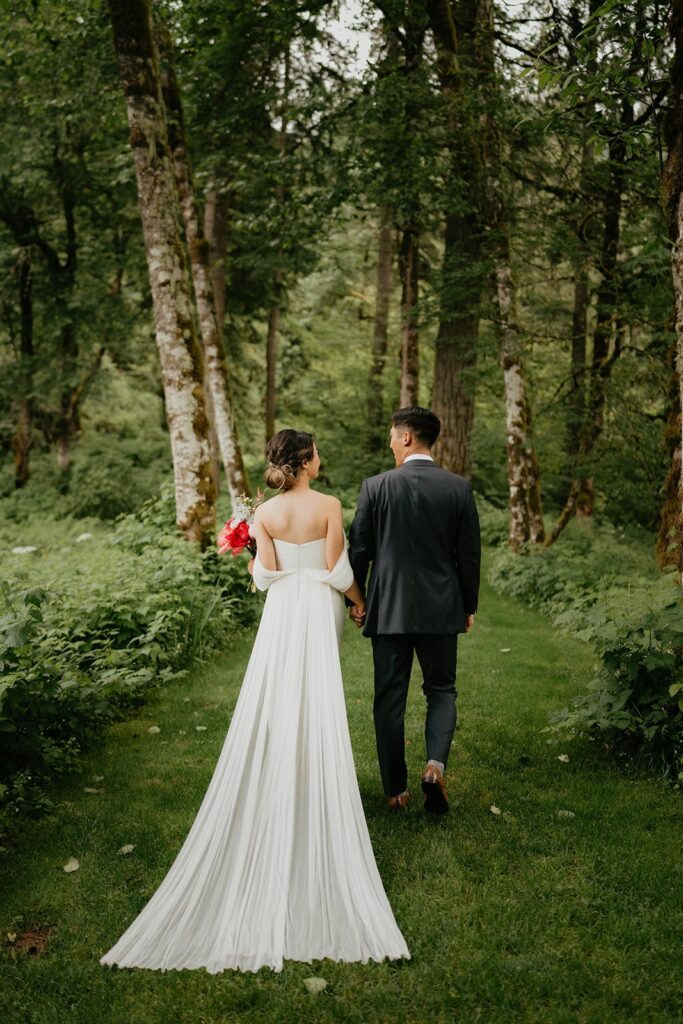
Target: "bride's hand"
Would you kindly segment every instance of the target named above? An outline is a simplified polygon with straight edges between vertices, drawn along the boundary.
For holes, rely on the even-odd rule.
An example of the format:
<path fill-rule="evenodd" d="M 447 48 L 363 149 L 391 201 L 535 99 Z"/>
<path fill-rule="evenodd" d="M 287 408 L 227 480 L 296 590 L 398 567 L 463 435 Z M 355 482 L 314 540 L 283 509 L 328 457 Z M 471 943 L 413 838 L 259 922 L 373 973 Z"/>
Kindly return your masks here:
<path fill-rule="evenodd" d="M 254 567 L 254 558 L 250 558 L 247 565 L 248 571 L 250 575 L 253 575 Z"/>

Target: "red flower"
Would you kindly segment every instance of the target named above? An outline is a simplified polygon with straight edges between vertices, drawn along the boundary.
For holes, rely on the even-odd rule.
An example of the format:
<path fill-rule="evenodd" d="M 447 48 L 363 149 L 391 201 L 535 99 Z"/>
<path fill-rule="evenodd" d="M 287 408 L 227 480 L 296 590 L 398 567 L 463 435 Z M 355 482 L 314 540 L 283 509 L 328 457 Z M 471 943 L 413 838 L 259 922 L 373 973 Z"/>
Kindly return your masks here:
<path fill-rule="evenodd" d="M 244 520 L 235 521 L 233 516 L 225 525 L 218 538 L 218 549 L 220 554 L 224 554 L 229 550 L 231 550 L 233 557 L 240 553 L 250 546 L 251 537 L 249 523 Z"/>

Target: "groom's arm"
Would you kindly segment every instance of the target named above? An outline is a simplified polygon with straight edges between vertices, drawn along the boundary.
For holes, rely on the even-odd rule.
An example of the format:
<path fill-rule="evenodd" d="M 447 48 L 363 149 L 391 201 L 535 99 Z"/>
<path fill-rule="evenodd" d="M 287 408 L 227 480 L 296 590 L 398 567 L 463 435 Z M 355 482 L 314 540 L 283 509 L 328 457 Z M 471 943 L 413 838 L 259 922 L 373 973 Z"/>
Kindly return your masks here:
<path fill-rule="evenodd" d="M 466 617 L 477 611 L 480 578 L 481 544 L 479 518 L 472 490 L 472 484 L 468 482 L 465 502 L 459 519 L 456 542 L 458 572 Z"/>
<path fill-rule="evenodd" d="M 349 531 L 349 556 L 354 576 L 364 595 L 369 567 L 375 555 L 375 544 L 372 508 L 366 479 L 361 486 L 355 515 Z"/>

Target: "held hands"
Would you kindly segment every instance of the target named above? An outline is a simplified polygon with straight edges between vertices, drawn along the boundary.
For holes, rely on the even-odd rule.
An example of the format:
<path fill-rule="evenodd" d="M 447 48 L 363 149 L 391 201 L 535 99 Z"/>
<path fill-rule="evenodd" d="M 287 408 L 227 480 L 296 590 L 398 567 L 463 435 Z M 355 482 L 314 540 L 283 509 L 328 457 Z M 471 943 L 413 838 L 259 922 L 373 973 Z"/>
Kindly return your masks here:
<path fill-rule="evenodd" d="M 363 625 L 366 615 L 365 603 L 351 605 L 349 612 L 350 617 L 355 624 L 360 628 Z"/>

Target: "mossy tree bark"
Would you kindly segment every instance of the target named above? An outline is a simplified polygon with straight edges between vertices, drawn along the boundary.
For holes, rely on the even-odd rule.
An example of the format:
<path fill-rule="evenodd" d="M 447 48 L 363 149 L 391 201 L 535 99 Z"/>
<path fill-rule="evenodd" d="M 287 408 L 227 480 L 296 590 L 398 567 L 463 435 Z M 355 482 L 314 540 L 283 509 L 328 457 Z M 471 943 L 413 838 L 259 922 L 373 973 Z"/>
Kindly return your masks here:
<path fill-rule="evenodd" d="M 215 541 L 215 489 L 212 477 L 207 418 L 204 405 L 202 355 L 194 324 L 190 277 L 182 230 L 176 185 L 161 90 L 158 60 L 153 38 L 150 0 L 108 0 L 114 41 L 126 103 L 151 292 L 174 469 L 177 525 L 187 539 L 206 547 Z"/>
<path fill-rule="evenodd" d="M 419 281 L 419 241 L 416 224 L 404 225 L 399 252 L 399 264 L 402 288 L 401 299 L 401 349 L 400 372 L 400 395 L 399 402 L 401 407 L 417 406 L 419 389 L 419 333 L 417 319 L 417 308 Z"/>
<path fill-rule="evenodd" d="M 388 323 L 392 282 L 392 270 L 394 243 L 394 232 L 391 213 L 387 207 L 382 207 L 379 212 L 379 223 L 377 256 L 375 310 L 372 349 L 372 358 L 368 382 L 368 447 L 374 470 L 379 467 L 379 459 L 386 446 L 386 434 L 387 430 L 384 417 L 384 374 L 388 344 Z"/>
<path fill-rule="evenodd" d="M 476 0 L 426 0 L 426 8 L 437 54 L 437 72 L 448 118 L 449 178 L 447 185 L 451 197 L 445 226 L 440 319 L 436 342 L 434 377 L 431 405 L 442 421 L 442 431 L 435 447 L 435 454 L 440 463 L 452 471 L 467 476 L 471 475 L 471 437 L 474 415 L 474 399 L 481 298 L 486 277 L 482 259 L 482 159 L 477 140 L 479 127 L 474 96 L 478 87 L 476 70 L 478 59 L 476 40 L 478 11 Z"/>
<path fill-rule="evenodd" d="M 676 339 L 675 362 L 678 392 L 677 443 L 671 443 L 672 459 L 668 489 L 671 494 L 676 493 L 676 515 L 669 509 L 667 535 L 668 558 L 674 557 L 678 565 L 680 582 L 683 586 L 683 464 L 681 459 L 683 420 L 680 411 L 683 407 L 683 0 L 672 0 L 670 28 L 675 50 L 671 71 L 671 99 L 665 126 L 668 154 L 662 178 L 662 201 L 672 243 L 672 269 L 675 305 L 675 325 Z"/>
<path fill-rule="evenodd" d="M 194 186 L 180 89 L 174 67 L 172 41 L 165 25 L 157 18 L 154 26 L 160 61 L 162 94 L 165 107 L 169 140 L 188 250 L 204 359 L 204 379 L 206 406 L 221 456 L 232 505 L 240 494 L 249 494 L 232 398 L 230 377 L 223 347 L 221 325 L 217 313 L 211 271 L 211 247 L 200 226 L 200 218 Z"/>
<path fill-rule="evenodd" d="M 486 191 L 488 207 L 489 247 L 493 266 L 493 307 L 504 381 L 509 505 L 509 544 L 515 550 L 528 541 L 543 542 L 544 534 L 538 463 L 532 441 L 532 416 L 523 363 L 523 337 L 518 318 L 516 281 L 513 273 L 510 231 L 510 196 L 503 165 L 502 145 L 497 117 L 500 98 L 496 74 L 494 47 L 494 12 L 491 0 L 480 0 L 477 14 L 479 61 L 486 101 L 482 130 L 485 164 L 487 172 Z"/>

